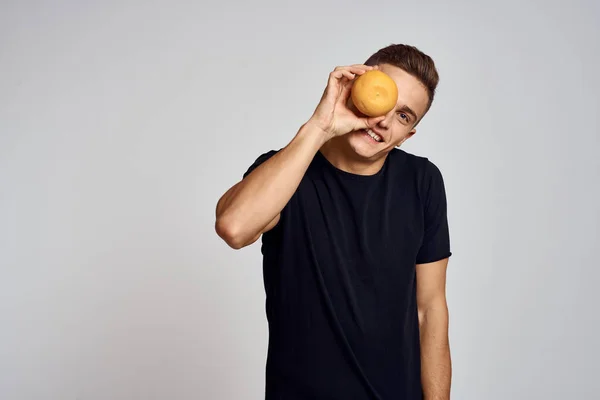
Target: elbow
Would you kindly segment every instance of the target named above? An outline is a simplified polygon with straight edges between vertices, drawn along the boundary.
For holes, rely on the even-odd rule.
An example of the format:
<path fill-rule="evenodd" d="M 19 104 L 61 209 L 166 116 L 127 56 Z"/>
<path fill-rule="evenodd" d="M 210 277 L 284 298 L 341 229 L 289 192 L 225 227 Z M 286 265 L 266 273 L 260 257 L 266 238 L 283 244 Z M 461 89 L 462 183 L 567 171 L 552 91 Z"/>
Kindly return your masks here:
<path fill-rule="evenodd" d="M 236 250 L 240 249 L 246 246 L 246 240 L 244 239 L 240 228 L 235 225 L 234 223 L 230 222 L 223 218 L 217 218 L 215 225 L 215 230 L 218 236 L 226 242 L 229 247 Z"/>
<path fill-rule="evenodd" d="M 427 307 L 418 307 L 418 323 L 421 328 L 430 322 L 436 324 L 440 323 L 447 324 L 449 317 L 448 308 L 445 300 L 440 300 L 440 301 Z"/>
<path fill-rule="evenodd" d="M 426 319 L 426 310 L 419 308 L 418 311 L 418 324 L 421 329 Z"/>

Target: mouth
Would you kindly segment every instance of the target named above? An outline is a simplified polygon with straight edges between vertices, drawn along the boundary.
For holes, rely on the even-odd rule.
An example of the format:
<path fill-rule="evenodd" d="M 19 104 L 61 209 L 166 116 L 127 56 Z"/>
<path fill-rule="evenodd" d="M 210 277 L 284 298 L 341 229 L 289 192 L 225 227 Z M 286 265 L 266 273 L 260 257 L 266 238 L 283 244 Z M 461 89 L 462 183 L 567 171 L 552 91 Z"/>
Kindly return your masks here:
<path fill-rule="evenodd" d="M 362 131 L 366 137 L 378 143 L 383 142 L 383 138 L 374 132 L 370 129 L 364 129 L 360 131 Z"/>

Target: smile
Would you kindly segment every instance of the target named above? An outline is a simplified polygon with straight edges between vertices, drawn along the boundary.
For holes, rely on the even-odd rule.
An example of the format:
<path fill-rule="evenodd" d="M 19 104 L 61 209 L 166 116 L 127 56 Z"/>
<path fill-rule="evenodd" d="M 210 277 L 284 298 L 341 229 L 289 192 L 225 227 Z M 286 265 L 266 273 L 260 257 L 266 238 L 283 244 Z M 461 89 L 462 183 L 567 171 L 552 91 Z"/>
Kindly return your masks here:
<path fill-rule="evenodd" d="M 382 142 L 383 140 L 383 138 L 377 134 L 375 133 L 370 129 L 365 129 L 367 130 L 363 130 L 367 136 L 368 136 L 377 142 Z"/>

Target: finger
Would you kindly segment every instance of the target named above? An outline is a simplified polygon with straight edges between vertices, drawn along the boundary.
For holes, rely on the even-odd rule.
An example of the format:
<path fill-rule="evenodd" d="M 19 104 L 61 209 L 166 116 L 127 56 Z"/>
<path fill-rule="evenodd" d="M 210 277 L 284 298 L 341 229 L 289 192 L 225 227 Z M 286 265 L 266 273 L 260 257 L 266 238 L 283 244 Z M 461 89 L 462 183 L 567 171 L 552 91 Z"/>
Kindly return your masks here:
<path fill-rule="evenodd" d="M 331 72 L 326 91 L 330 93 L 336 93 L 336 96 L 338 99 L 345 96 L 348 83 L 351 87 L 352 80 L 353 81 L 357 75 L 345 70 Z"/>
<path fill-rule="evenodd" d="M 328 82 L 322 96 L 321 101 L 328 97 L 332 104 L 337 103 L 343 90 L 345 83 L 349 81 L 354 78 L 345 77 L 345 73 L 348 74 L 350 73 L 343 71 L 335 71 L 330 74 Z"/>
<path fill-rule="evenodd" d="M 348 66 L 344 66 L 336 67 L 333 72 L 342 71 L 348 71 L 355 74 L 362 74 L 370 70 L 374 69 L 373 67 L 364 65 L 356 64 L 357 65 Z"/>
<path fill-rule="evenodd" d="M 340 103 L 345 104 L 346 104 L 350 96 L 352 87 L 353 86 L 353 82 L 352 80 L 348 80 L 343 84 L 342 89 L 339 100 Z"/>
<path fill-rule="evenodd" d="M 346 69 L 342 69 L 334 71 L 329 76 L 335 79 L 340 79 L 344 77 L 348 78 L 350 80 L 354 79 L 356 74 Z"/>
<path fill-rule="evenodd" d="M 356 74 L 351 72 L 347 70 L 343 70 L 342 72 L 344 76 L 345 77 L 350 81 L 354 79 L 356 75 Z"/>
<path fill-rule="evenodd" d="M 368 66 L 357 65 L 359 66 L 337 67 L 330 73 L 327 87 L 323 95 L 323 97 L 330 95 L 335 95 L 338 101 L 345 103 L 349 95 L 353 80 L 359 75 L 366 72 L 362 67 L 366 67 Z"/>
<path fill-rule="evenodd" d="M 341 69 L 356 68 L 366 70 L 374 69 L 376 67 L 363 64 L 352 64 L 354 65 L 343 66 L 339 66 L 334 69 L 336 70 Z"/>

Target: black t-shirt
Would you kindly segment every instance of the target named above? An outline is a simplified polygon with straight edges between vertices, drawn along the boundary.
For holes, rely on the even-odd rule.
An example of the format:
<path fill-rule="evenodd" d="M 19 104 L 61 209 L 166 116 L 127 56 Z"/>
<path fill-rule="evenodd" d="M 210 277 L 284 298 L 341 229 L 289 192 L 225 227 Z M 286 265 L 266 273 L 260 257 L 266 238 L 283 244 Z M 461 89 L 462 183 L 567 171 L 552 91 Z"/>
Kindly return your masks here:
<path fill-rule="evenodd" d="M 266 400 L 422 399 L 419 326 L 416 299 L 416 264 L 438 261 L 451 255 L 450 248 L 444 183 L 439 169 L 427 159 L 394 148 L 389 154 L 382 169 L 374 176 L 355 175 L 336 168 L 318 151 L 295 193 L 282 211 L 279 224 L 262 236 L 263 269 L 269 337 L 266 373 Z M 273 150 L 260 156 L 244 175 L 244 177 L 277 152 Z"/>

